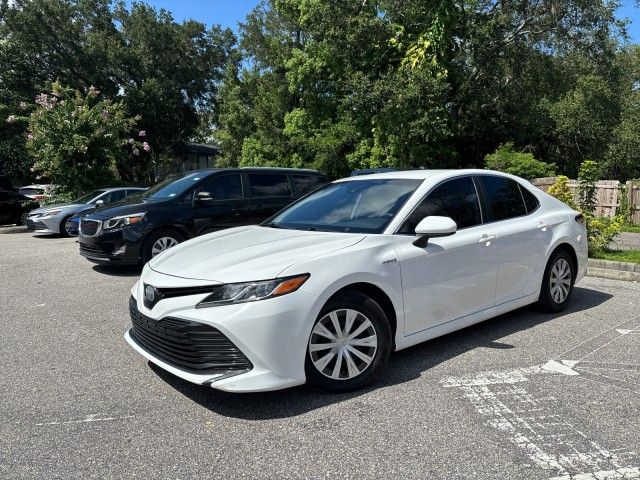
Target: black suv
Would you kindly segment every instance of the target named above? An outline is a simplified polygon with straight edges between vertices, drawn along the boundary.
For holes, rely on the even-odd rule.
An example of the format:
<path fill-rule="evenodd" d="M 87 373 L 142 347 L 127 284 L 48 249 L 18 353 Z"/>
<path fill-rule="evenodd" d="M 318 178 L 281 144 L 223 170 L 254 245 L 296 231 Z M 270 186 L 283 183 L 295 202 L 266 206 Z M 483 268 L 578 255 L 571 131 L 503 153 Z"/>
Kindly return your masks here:
<path fill-rule="evenodd" d="M 199 170 L 176 175 L 138 195 L 132 196 L 119 204 L 97 210 L 81 217 L 79 237 L 80 254 L 96 263 L 136 264 L 147 261 L 159 253 L 187 239 L 206 233 L 226 228 L 260 223 L 298 198 L 329 182 L 325 176 L 314 170 L 274 168 L 239 168 Z"/>

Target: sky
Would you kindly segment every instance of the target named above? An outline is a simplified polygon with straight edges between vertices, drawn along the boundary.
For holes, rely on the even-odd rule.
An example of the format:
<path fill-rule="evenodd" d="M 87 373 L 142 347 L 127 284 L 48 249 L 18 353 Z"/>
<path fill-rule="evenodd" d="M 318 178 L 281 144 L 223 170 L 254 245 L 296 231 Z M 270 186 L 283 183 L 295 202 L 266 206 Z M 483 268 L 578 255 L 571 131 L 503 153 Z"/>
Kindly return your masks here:
<path fill-rule="evenodd" d="M 218 24 L 232 29 L 237 32 L 238 28 L 238 22 L 242 21 L 249 12 L 258 4 L 258 0 L 145 0 L 158 8 L 163 8 L 173 13 L 174 18 L 179 21 L 189 18 L 196 19 L 209 25 Z M 621 5 L 618 11 L 619 18 L 627 18 L 631 20 L 628 30 L 631 41 L 635 43 L 640 43 L 640 8 L 635 6 L 635 0 L 620 0 Z"/>

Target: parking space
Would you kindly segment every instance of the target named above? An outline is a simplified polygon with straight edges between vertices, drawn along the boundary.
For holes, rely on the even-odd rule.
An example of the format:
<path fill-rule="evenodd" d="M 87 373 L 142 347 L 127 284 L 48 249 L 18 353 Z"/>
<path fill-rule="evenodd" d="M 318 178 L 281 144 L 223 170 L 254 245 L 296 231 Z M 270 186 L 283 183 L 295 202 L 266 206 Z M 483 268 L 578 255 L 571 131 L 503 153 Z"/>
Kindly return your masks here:
<path fill-rule="evenodd" d="M 381 381 L 364 391 L 343 395 L 321 393 L 302 387 L 277 392 L 242 395 L 227 394 L 185 382 L 147 364 L 121 338 L 129 323 L 127 303 L 130 289 L 140 272 L 136 269 L 110 269 L 94 266 L 78 255 L 76 240 L 35 236 L 18 227 L 0 227 L 0 310 L 2 314 L 0 400 L 0 478 L 240 478 L 373 478 L 466 479 L 471 478 L 568 479 L 640 478 L 640 284 L 587 277 L 577 286 L 569 311 L 551 316 L 528 307 L 395 354 Z"/>

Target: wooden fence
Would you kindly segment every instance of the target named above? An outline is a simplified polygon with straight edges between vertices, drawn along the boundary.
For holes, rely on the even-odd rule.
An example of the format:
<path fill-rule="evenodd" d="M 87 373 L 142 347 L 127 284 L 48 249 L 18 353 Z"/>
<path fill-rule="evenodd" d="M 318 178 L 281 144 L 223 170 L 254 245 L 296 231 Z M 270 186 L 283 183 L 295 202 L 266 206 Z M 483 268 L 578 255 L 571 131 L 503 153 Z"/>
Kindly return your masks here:
<path fill-rule="evenodd" d="M 601 180 L 596 183 L 596 215 L 611 217 L 619 213 L 622 192 L 621 188 L 621 182 L 614 180 Z M 640 225 L 640 182 L 636 181 L 628 181 L 625 185 L 631 220 L 635 225 Z M 552 184 L 556 181 L 556 177 L 546 177 L 532 180 L 533 184 L 544 191 L 547 191 Z M 578 202 L 578 180 L 569 180 L 568 185 L 573 192 L 577 204 Z"/>

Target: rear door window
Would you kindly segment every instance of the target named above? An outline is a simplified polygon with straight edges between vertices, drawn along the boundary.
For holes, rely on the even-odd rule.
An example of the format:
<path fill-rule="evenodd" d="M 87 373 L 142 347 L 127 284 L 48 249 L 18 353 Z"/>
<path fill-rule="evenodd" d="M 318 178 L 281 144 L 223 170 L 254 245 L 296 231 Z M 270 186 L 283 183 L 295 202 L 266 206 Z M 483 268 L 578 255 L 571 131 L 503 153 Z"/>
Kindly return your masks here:
<path fill-rule="evenodd" d="M 486 198 L 486 202 L 493 221 L 498 221 L 525 215 L 527 214 L 527 210 L 518 183 L 508 178 L 487 175 L 483 175 L 478 177 L 483 187 Z"/>
<path fill-rule="evenodd" d="M 248 173 L 251 195 L 253 197 L 289 196 L 292 194 L 288 178 L 286 174 L 262 173 Z"/>

